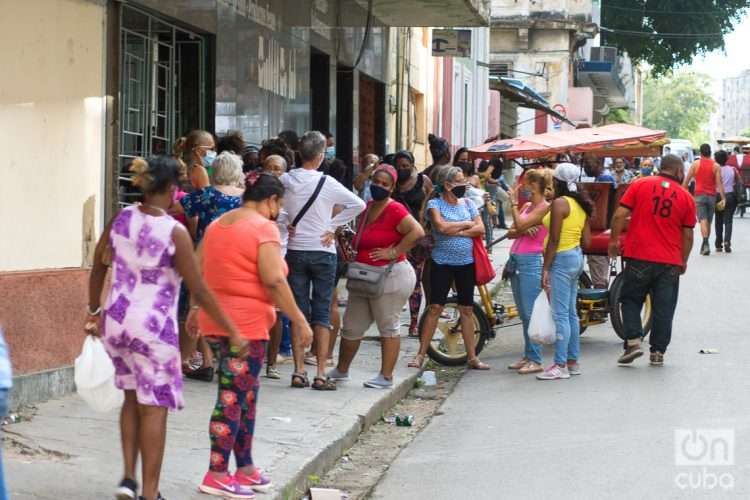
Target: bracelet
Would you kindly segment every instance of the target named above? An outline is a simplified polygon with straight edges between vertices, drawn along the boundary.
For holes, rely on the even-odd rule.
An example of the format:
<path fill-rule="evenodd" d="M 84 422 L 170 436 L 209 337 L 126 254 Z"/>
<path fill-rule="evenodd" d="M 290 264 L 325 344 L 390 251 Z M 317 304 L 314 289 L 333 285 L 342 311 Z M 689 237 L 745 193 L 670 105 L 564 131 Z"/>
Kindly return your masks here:
<path fill-rule="evenodd" d="M 391 260 L 395 260 L 398 256 L 398 253 L 396 249 L 394 248 L 392 248 L 391 251 Z"/>
<path fill-rule="evenodd" d="M 90 316 L 97 316 L 101 314 L 102 310 L 101 306 L 97 307 L 92 313 L 92 311 L 89 305 L 87 308 L 87 311 Z"/>
<path fill-rule="evenodd" d="M 197 305 L 193 305 L 192 307 L 191 305 L 191 310 L 199 310 L 200 308 L 201 307 Z"/>

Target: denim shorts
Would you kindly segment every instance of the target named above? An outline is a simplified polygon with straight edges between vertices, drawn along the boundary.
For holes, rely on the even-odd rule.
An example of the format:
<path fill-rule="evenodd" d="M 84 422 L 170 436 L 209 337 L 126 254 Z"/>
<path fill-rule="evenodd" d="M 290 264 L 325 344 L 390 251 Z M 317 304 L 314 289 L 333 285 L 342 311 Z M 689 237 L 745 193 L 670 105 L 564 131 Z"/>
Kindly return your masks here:
<path fill-rule="evenodd" d="M 696 195 L 695 200 L 698 220 L 707 220 L 711 221 L 713 219 L 715 210 L 716 197 L 712 195 Z"/>
<path fill-rule="evenodd" d="M 297 305 L 306 316 L 311 325 L 319 325 L 331 329 L 330 318 L 330 307 L 336 278 L 337 254 L 321 251 L 308 251 L 288 250 L 286 260 L 289 268 L 288 281 L 293 293 Z"/>

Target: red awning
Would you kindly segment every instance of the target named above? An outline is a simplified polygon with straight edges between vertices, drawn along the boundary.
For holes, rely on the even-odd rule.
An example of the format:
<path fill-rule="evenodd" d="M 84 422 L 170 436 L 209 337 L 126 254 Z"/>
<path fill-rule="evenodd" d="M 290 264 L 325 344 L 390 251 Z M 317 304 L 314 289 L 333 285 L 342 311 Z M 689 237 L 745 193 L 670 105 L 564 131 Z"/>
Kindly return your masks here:
<path fill-rule="evenodd" d="M 473 158 L 491 159 L 498 156 L 509 159 L 521 158 L 534 159 L 550 157 L 563 153 L 578 153 L 595 152 L 602 156 L 655 156 L 660 154 L 661 146 L 670 142 L 666 138 L 666 132 L 628 124 L 613 124 L 600 127 L 579 129 L 561 132 L 555 132 L 495 141 L 471 148 L 469 152 Z"/>

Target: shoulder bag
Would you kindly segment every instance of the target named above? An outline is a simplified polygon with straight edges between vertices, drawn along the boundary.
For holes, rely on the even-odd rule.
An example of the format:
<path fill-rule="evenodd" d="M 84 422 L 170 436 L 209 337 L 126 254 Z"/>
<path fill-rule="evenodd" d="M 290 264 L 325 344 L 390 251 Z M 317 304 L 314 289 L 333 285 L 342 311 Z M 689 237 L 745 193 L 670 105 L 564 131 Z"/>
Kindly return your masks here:
<path fill-rule="evenodd" d="M 369 298 L 377 298 L 382 296 L 384 290 L 386 278 L 390 273 L 394 264 L 393 260 L 386 266 L 374 266 L 354 261 L 349 263 L 346 274 L 347 282 L 347 290 L 351 295 Z M 356 257 L 362 236 L 367 225 L 367 217 L 371 208 L 369 206 L 363 216 L 362 223 L 354 242 L 353 249 L 354 254 Z"/>
<path fill-rule="evenodd" d="M 319 195 L 322 189 L 326 179 L 326 175 L 322 175 L 314 191 L 311 196 L 295 217 L 290 226 L 296 227 L 299 222 L 310 208 Z"/>

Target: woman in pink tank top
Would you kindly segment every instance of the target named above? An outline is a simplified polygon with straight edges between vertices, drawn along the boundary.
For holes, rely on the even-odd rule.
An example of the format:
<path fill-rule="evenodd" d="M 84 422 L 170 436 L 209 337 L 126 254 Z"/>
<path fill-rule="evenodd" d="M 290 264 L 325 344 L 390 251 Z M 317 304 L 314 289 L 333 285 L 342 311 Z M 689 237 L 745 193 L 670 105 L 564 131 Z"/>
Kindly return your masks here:
<path fill-rule="evenodd" d="M 524 340 L 524 356 L 507 368 L 517 370 L 519 374 L 529 374 L 543 371 L 541 350 L 539 345 L 532 343 L 529 338 L 528 329 L 534 302 L 541 291 L 544 242 L 548 231 L 542 226 L 536 226 L 524 232 L 519 232 L 515 229 L 521 221 L 534 216 L 540 219 L 549 209 L 549 205 L 544 196 L 547 180 L 543 168 L 526 171 L 521 187 L 530 201 L 524 204 L 519 212 L 517 190 L 512 190 L 512 212 L 514 223 L 508 233 L 508 237 L 515 240 L 511 248 L 511 253 L 503 276 L 509 276 L 514 297 L 522 321 Z"/>

